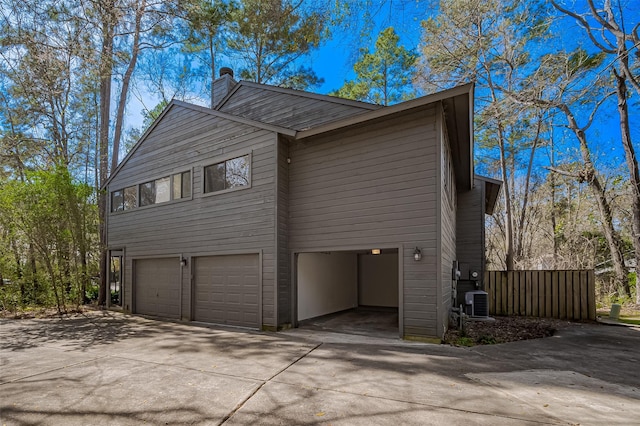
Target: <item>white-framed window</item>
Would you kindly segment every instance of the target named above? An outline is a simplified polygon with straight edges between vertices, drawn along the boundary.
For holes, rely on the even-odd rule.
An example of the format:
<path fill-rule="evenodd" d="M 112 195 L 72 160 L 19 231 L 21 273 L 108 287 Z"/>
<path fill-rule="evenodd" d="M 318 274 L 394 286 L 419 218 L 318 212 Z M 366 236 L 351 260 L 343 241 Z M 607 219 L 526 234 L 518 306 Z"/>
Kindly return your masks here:
<path fill-rule="evenodd" d="M 251 155 L 247 154 L 242 156 L 237 157 L 210 165 L 204 167 L 204 192 L 205 194 L 218 192 L 238 188 L 246 187 L 250 186 L 251 174 Z"/>

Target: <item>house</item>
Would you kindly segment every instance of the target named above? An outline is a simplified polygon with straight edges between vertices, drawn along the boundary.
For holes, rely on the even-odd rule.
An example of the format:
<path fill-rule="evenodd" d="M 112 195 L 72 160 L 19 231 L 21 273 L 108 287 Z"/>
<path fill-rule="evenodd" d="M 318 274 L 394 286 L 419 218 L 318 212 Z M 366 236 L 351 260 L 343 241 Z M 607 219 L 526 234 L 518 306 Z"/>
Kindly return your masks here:
<path fill-rule="evenodd" d="M 484 215 L 492 211 L 501 183 L 473 175 L 473 85 L 467 85 L 387 107 L 236 80 L 227 68 L 214 86 L 217 105 L 212 109 L 173 100 L 116 169 L 106 184 L 109 196 L 108 245 L 111 276 L 111 307 L 121 306 L 123 311 L 165 318 L 273 330 L 297 326 L 299 321 L 360 306 L 378 306 L 398 310 L 398 335 L 407 339 L 427 340 L 442 337 L 447 328 L 450 310 L 456 303 L 456 284 L 472 287 L 484 274 Z"/>

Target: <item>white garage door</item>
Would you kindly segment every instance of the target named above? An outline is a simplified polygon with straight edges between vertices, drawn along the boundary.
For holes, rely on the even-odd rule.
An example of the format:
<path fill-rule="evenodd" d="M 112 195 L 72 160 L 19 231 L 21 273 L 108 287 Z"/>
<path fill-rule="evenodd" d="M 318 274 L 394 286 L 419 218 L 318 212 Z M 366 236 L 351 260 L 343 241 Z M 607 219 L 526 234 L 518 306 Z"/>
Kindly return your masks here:
<path fill-rule="evenodd" d="M 205 322 L 250 327 L 255 328 L 259 327 L 258 312 L 259 266 L 259 256 L 255 254 L 242 255 L 214 256 L 195 258 L 194 320 Z"/>
<path fill-rule="evenodd" d="M 180 261 L 176 256 L 172 258 L 140 259 L 134 261 L 135 279 L 134 283 L 135 307 L 135 313 L 174 319 L 180 319 L 180 274 L 181 270 Z"/>

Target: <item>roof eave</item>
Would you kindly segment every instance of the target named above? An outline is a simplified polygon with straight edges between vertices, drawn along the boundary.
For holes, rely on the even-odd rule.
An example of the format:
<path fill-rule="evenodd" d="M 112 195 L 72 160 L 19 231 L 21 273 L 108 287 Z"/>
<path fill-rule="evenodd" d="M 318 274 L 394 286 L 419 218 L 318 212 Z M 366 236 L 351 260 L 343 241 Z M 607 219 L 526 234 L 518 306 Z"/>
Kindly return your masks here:
<path fill-rule="evenodd" d="M 502 181 L 483 176 L 477 175 L 476 174 L 475 178 L 483 182 L 485 187 L 484 189 L 485 199 L 485 214 L 492 215 L 494 213 L 501 187 L 502 187 Z"/>
<path fill-rule="evenodd" d="M 351 126 L 382 118 L 388 116 L 418 108 L 453 97 L 469 93 L 473 91 L 473 84 L 467 84 L 450 89 L 390 106 L 385 107 L 328 123 L 322 125 L 298 132 L 295 138 L 299 140 Z"/>

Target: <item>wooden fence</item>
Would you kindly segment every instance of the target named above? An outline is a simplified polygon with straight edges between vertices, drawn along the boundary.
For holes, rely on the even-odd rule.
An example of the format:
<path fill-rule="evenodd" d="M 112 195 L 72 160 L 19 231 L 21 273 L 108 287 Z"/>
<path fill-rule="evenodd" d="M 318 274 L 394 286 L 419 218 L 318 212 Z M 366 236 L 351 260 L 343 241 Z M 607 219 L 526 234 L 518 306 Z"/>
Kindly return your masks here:
<path fill-rule="evenodd" d="M 490 315 L 514 315 L 555 318 L 573 320 L 595 320 L 596 316 L 595 281 L 593 270 L 581 270 L 577 271 L 562 270 L 558 271 L 486 271 L 484 285 L 488 294 Z"/>

